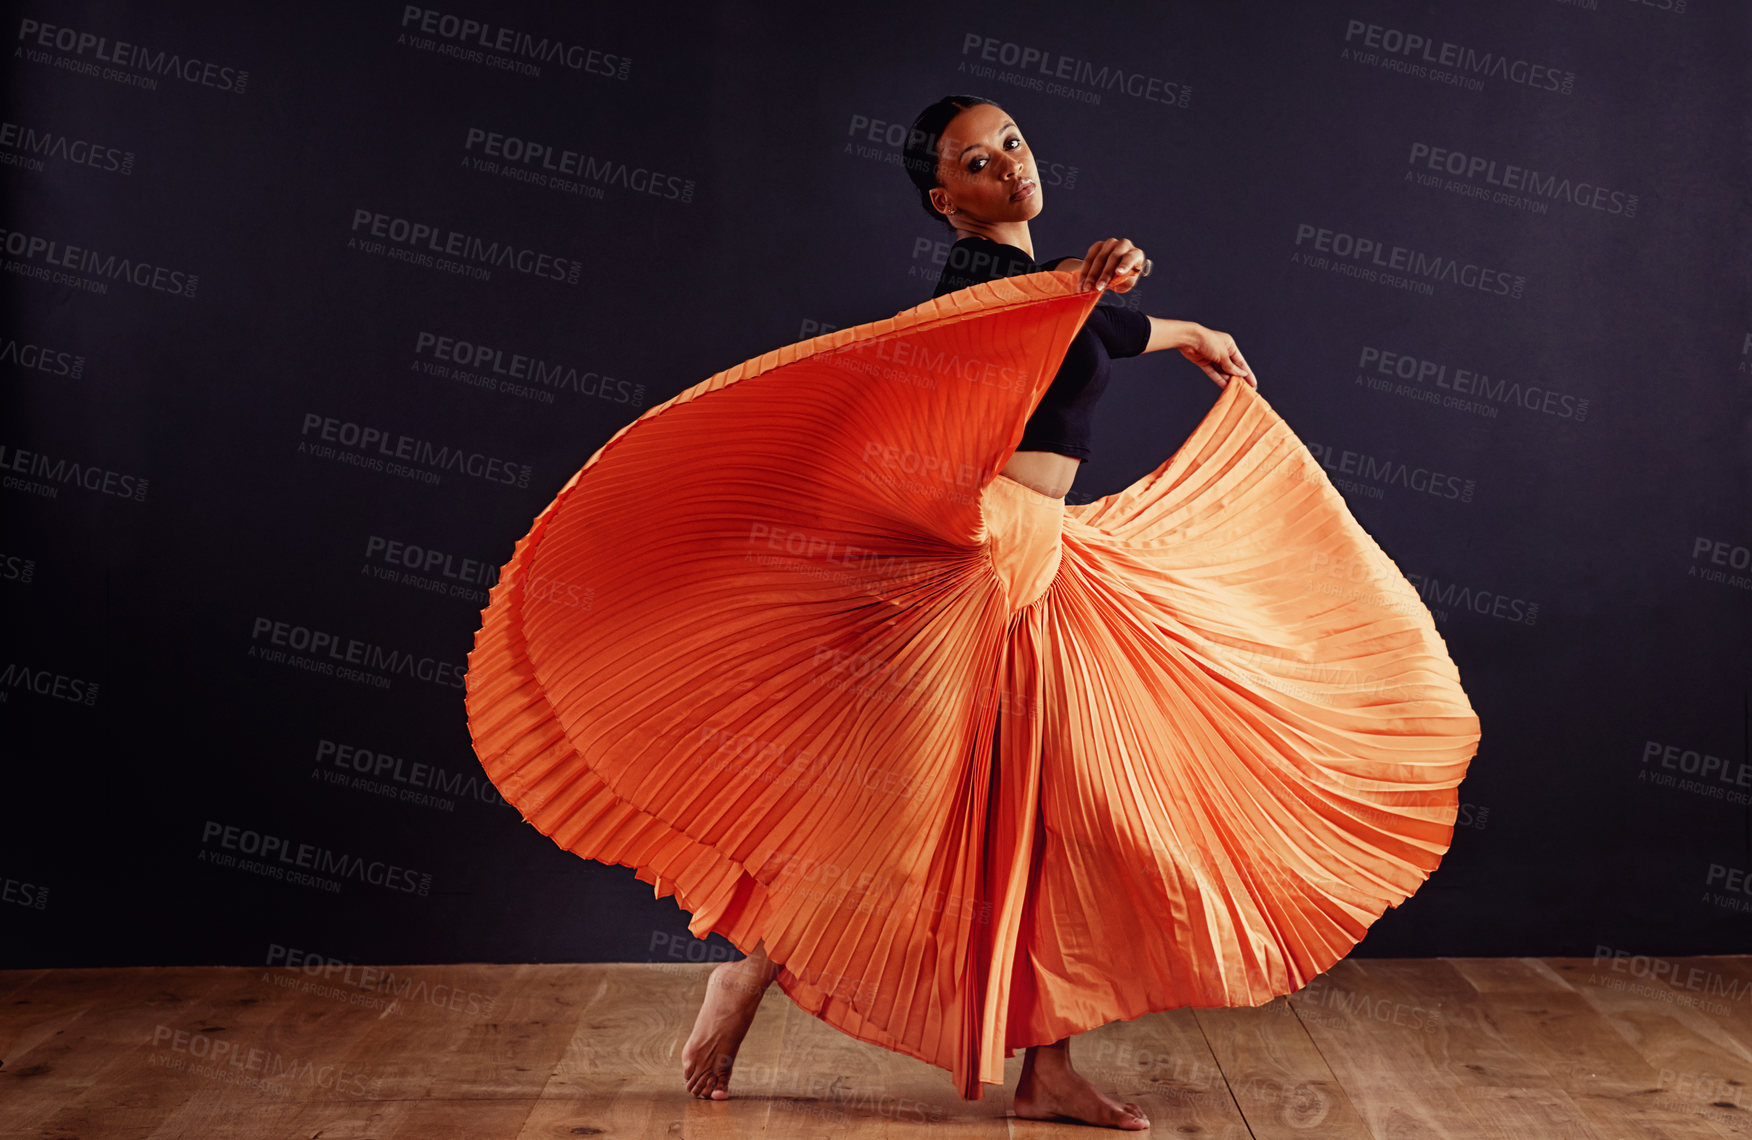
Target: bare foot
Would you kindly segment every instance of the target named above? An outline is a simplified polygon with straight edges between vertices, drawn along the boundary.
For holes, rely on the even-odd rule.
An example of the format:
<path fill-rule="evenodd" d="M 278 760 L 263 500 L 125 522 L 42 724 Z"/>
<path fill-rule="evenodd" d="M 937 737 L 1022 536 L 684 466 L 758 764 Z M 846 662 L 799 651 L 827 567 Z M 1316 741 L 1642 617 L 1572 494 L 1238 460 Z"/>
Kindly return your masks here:
<path fill-rule="evenodd" d="M 683 1051 L 684 1079 L 690 1092 L 696 1097 L 722 1100 L 729 1098 L 728 1083 L 733 1060 L 758 1008 L 764 991 L 778 970 L 757 945 L 757 955 L 718 965 L 710 975 L 705 998 Z"/>
<path fill-rule="evenodd" d="M 1150 1128 L 1149 1118 L 1136 1103 L 1117 1101 L 1098 1090 L 1071 1066 L 1067 1039 L 1051 1046 L 1029 1047 L 1012 1105 L 1015 1115 L 1019 1118 L 1041 1120 L 1063 1120 L 1128 1130 L 1141 1130 Z"/>

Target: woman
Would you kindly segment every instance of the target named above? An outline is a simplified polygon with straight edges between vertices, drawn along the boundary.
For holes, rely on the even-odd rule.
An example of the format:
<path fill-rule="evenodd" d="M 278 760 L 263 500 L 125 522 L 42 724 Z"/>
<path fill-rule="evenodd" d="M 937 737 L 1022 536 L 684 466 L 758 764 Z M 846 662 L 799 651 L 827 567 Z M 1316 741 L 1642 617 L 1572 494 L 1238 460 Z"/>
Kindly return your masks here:
<path fill-rule="evenodd" d="M 625 864 L 692 913 L 691 932 L 718 931 L 748 954 L 715 970 L 683 1059 L 693 1095 L 725 1098 L 730 1064 L 768 982 L 843 1032 L 950 1069 L 964 1098 L 1003 1078 L 1003 1058 L 1026 1049 L 1015 1113 L 1141 1130 L 1145 1113 L 1098 1091 L 1070 1066 L 1069 1036 L 1159 1009 L 1260 1004 L 1300 988 L 1348 952 L 1376 917 L 1414 891 L 1445 854 L 1479 725 L 1418 594 L 1356 523 L 1314 459 L 1264 402 L 1232 338 L 1199 326 L 1095 304 L 1104 286 L 1127 292 L 1148 261 L 1122 238 L 1037 273 L 1027 225 L 1043 204 L 1032 158 L 1014 123 L 993 103 L 953 96 L 921 114 L 906 156 L 924 202 L 959 233 L 934 299 L 894 317 L 785 347 L 710 377 L 623 427 L 559 492 L 504 567 L 470 657 L 468 711 L 477 752 L 506 799 L 555 842 L 587 858 Z M 1126 490 L 1074 508 L 1065 504 L 1109 358 L 1175 346 L 1224 389 L 1212 411 L 1175 455 Z"/>

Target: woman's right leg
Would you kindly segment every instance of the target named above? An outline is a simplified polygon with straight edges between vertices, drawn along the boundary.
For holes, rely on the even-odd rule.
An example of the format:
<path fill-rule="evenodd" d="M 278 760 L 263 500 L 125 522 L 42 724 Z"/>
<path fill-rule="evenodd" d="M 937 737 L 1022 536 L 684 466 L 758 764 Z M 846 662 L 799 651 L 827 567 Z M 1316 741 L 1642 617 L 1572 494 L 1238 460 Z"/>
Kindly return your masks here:
<path fill-rule="evenodd" d="M 690 1092 L 698 1098 L 727 1099 L 729 1075 L 737 1052 L 764 994 L 780 967 L 767 957 L 762 939 L 747 957 L 715 966 L 708 980 L 707 992 L 683 1052 L 684 1079 Z"/>

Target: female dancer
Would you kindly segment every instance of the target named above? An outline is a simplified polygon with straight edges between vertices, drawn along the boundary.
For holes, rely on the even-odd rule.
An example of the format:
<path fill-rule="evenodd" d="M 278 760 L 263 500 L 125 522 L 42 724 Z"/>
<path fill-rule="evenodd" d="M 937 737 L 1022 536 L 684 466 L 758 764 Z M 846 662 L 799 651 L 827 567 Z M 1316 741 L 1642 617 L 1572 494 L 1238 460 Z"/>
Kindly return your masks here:
<path fill-rule="evenodd" d="M 928 212 L 959 235 L 950 251 L 935 296 L 997 277 L 1055 268 L 1079 272 L 1079 287 L 1128 292 L 1146 269 L 1143 251 L 1124 238 L 1094 242 L 1084 258 L 1060 258 L 1035 266 L 1029 224 L 1045 206 L 1035 160 L 1019 128 L 997 104 L 975 96 L 950 96 L 928 107 L 913 124 L 907 165 Z M 1143 315 L 1133 309 L 1101 305 L 1091 313 L 1001 475 L 1063 501 L 1087 452 L 1088 414 L 1106 379 L 1107 358 L 1177 348 L 1221 387 L 1238 378 L 1257 388 L 1257 381 L 1231 336 L 1193 322 Z M 685 1081 L 695 1096 L 726 1098 L 730 1064 L 776 969 L 760 944 L 745 958 L 716 968 L 683 1055 Z M 1046 1045 L 1028 1047 L 1013 1105 L 1016 1116 L 1035 1119 L 1073 1119 L 1125 1129 L 1147 1128 L 1149 1119 L 1135 1103 L 1121 1103 L 1099 1091 L 1071 1067 L 1068 1037 Z"/>
<path fill-rule="evenodd" d="M 495 585 L 467 672 L 470 729 L 487 774 L 533 826 L 582 857 L 624 864 L 748 955 L 717 968 L 682 1058 L 693 1095 L 724 1099 L 731 1065 L 764 990 L 774 979 L 803 1008 L 851 1035 L 950 1069 L 964 1098 L 1003 1078 L 1003 1058 L 1026 1048 L 1015 1113 L 1134 1130 L 1149 1126 L 1140 1107 L 1105 1096 L 1070 1066 L 1070 1036 L 1151 1011 L 1261 1004 L 1302 987 L 1349 952 L 1375 918 L 1410 895 L 1446 853 L 1479 723 L 1418 593 L 1356 522 L 1315 459 L 1266 404 L 1232 338 L 1202 326 L 1095 304 L 1103 287 L 1125 293 L 1149 263 L 1129 240 L 1110 238 L 1038 272 L 1027 225 L 1043 205 L 1034 162 L 1015 123 L 994 103 L 952 96 L 920 115 L 906 158 L 927 210 L 958 232 L 934 299 L 889 318 L 784 347 L 719 373 L 645 413 L 598 450 L 535 521 Z M 1109 359 L 1174 346 L 1223 388 L 1215 407 L 1174 456 L 1122 492 L 1076 507 L 1065 504 Z"/>

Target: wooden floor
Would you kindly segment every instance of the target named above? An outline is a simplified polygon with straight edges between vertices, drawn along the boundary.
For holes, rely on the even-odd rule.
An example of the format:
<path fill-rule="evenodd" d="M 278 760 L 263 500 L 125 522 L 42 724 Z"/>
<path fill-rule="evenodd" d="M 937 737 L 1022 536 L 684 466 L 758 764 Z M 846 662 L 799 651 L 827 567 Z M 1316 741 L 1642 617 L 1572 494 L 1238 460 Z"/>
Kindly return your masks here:
<path fill-rule="evenodd" d="M 702 995 L 708 965 L 442 965 L 313 976 L 288 968 L 159 968 L 0 971 L 0 1138 L 363 1138 L 664 1137 L 709 1140 L 751 1137 L 1058 1137 L 1114 1134 L 1007 1117 L 1020 1055 L 1008 1062 L 1010 1083 L 974 1103 L 957 1098 L 945 1072 L 848 1038 L 796 1008 L 773 987 L 738 1058 L 730 1102 L 704 1103 L 687 1096 L 680 1079 L 680 1048 Z M 1512 1138 L 1516 1140 L 1714 1140 L 1752 1135 L 1752 958 L 1345 960 L 1297 994 L 1256 1009 L 1179 1010 L 1097 1028 L 1072 1043 L 1073 1062 L 1100 1085 L 1146 1107 L 1156 1136 L 1215 1138 Z"/>

